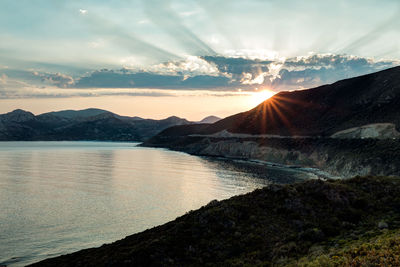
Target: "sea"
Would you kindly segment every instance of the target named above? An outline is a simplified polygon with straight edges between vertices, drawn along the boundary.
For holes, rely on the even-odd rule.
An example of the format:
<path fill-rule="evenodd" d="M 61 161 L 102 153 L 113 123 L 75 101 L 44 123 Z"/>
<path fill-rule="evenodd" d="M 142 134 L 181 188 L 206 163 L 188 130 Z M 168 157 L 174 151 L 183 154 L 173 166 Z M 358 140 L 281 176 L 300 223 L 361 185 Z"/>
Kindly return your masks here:
<path fill-rule="evenodd" d="M 197 209 L 213 200 L 222 200 L 237 195 L 246 193 L 273 183 L 289 183 L 312 178 L 307 172 L 290 168 L 267 166 L 261 166 L 257 163 L 200 157 L 164 149 L 139 147 L 137 143 L 103 142 L 0 142 L 0 265 L 13 266 L 24 266 L 41 260 L 116 241 L 130 235 L 168 222 L 192 210 Z"/>

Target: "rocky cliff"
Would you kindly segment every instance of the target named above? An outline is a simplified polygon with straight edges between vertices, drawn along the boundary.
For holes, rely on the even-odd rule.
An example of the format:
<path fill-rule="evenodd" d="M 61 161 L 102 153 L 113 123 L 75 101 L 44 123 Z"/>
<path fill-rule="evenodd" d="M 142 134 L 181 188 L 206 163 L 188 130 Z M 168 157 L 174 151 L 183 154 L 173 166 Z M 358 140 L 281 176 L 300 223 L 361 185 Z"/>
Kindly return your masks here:
<path fill-rule="evenodd" d="M 333 176 L 346 177 L 371 174 L 376 175 L 395 175 L 400 176 L 400 143 L 398 139 L 345 139 L 323 138 L 261 138 L 254 137 L 240 138 L 204 137 L 198 136 L 172 137 L 168 138 L 160 136 L 156 136 L 143 144 L 145 146 L 149 146 L 162 147 L 185 152 L 197 155 L 259 160 L 286 165 L 317 168 L 328 173 Z"/>
<path fill-rule="evenodd" d="M 376 124 L 370 124 L 359 127 L 355 127 L 341 131 L 336 133 L 331 136 L 333 138 L 338 138 L 355 139 L 359 138 L 362 139 L 366 138 L 389 139 L 396 139 L 400 138 L 400 133 L 396 130 L 396 126 L 391 123 L 380 123 Z"/>

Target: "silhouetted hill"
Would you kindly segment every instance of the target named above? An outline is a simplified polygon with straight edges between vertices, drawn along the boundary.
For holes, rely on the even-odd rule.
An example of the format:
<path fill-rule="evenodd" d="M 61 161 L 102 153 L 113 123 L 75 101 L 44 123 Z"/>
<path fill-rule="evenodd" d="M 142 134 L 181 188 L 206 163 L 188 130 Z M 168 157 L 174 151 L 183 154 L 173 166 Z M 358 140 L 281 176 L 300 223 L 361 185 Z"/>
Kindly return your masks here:
<path fill-rule="evenodd" d="M 164 129 L 176 125 L 190 124 L 190 121 L 176 117 L 171 117 L 161 120 L 153 120 L 134 117 L 121 116 L 101 109 L 88 109 L 84 110 L 70 110 L 46 113 L 36 116 L 29 112 L 21 110 L 16 110 L 6 114 L 0 115 L 0 140 L 6 141 L 31 140 L 103 140 L 126 141 L 142 141 L 150 137 L 155 135 Z"/>
<path fill-rule="evenodd" d="M 85 118 L 94 116 L 99 115 L 105 113 L 110 113 L 110 112 L 105 110 L 92 108 L 88 108 L 90 109 L 80 110 L 65 110 L 53 112 L 45 113 L 41 115 L 53 115 L 59 117 L 67 118 L 71 119 L 81 117 L 81 118 Z"/>
<path fill-rule="evenodd" d="M 211 134 L 225 130 L 234 133 L 259 134 L 267 134 L 291 136 L 295 135 L 306 136 L 329 136 L 339 131 L 353 127 L 357 127 L 373 123 L 394 123 L 398 131 L 400 128 L 400 66 L 379 72 L 345 80 L 311 89 L 286 92 L 280 92 L 251 110 L 228 117 L 210 125 L 194 125 L 173 127 L 163 131 L 160 135 L 171 136 L 178 136 L 192 134 Z"/>
<path fill-rule="evenodd" d="M 216 116 L 209 116 L 207 117 L 206 117 L 197 123 L 205 123 L 209 124 L 214 123 L 222 119 Z"/>

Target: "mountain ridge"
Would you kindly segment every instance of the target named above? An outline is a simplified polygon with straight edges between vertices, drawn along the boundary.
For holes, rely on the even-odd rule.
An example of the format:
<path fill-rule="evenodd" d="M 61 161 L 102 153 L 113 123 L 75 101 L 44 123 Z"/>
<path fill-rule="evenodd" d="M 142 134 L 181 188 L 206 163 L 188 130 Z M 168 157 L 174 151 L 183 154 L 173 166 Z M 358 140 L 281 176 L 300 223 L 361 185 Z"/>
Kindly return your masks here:
<path fill-rule="evenodd" d="M 77 110 L 68 110 L 54 111 L 40 114 L 39 116 L 42 115 L 53 115 L 58 117 L 62 117 L 72 119 L 70 118 L 85 117 L 89 117 L 99 115 L 105 113 L 112 113 L 110 112 L 102 109 L 92 108 L 87 108 L 89 109 Z"/>
<path fill-rule="evenodd" d="M 121 116 L 106 110 L 90 108 L 82 110 L 66 110 L 43 113 L 35 116 L 32 112 L 19 109 L 0 115 L 0 140 L 5 141 L 34 141 L 38 140 L 42 141 L 77 140 L 128 141 L 142 141 L 158 133 L 162 130 L 175 125 L 189 124 L 193 122 L 174 116 L 159 120 L 145 119 L 138 117 Z"/>
<path fill-rule="evenodd" d="M 210 116 L 208 116 L 197 122 L 198 123 L 204 124 L 203 123 L 207 124 L 211 124 L 216 122 L 222 119 L 216 116 L 212 115 Z"/>
<path fill-rule="evenodd" d="M 400 110 L 396 107 L 400 106 L 400 66 L 378 72 L 343 80 L 330 84 L 309 89 L 293 91 L 284 91 L 278 93 L 249 111 L 238 113 L 209 125 L 191 125 L 187 127 L 181 126 L 174 127 L 164 130 L 160 135 L 171 136 L 179 136 L 193 134 L 213 134 L 225 130 L 234 133 L 257 134 L 269 134 L 289 136 L 297 135 L 304 136 L 329 136 L 339 131 L 374 123 L 395 123 L 397 130 L 400 130 Z"/>

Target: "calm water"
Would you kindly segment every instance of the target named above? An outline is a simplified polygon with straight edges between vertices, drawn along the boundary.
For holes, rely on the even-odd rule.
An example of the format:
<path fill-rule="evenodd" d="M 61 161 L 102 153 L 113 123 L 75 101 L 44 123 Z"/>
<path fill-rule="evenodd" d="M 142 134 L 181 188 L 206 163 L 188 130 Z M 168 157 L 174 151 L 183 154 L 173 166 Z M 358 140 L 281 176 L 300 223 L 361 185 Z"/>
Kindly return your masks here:
<path fill-rule="evenodd" d="M 39 260 L 114 241 L 136 232 L 170 221 L 190 210 L 196 209 L 214 199 L 223 199 L 239 194 L 245 193 L 270 183 L 270 179 L 262 179 L 237 166 L 221 161 L 216 161 L 165 150 L 136 147 L 133 143 L 84 142 L 0 142 L 0 264 L 15 266 L 25 265 Z M 265 173 L 266 177 L 279 180 L 279 176 L 288 177 L 293 180 L 307 178 L 306 174 L 291 170 L 269 168 Z"/>

